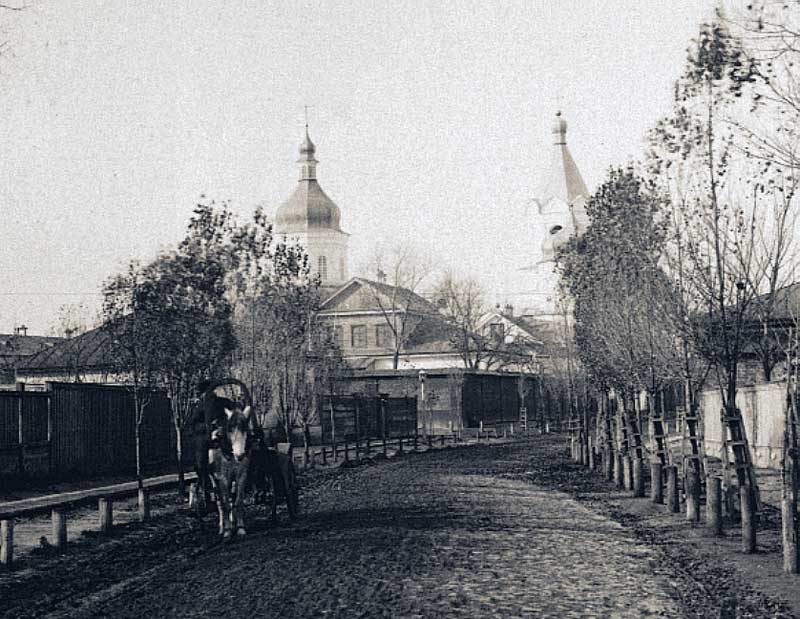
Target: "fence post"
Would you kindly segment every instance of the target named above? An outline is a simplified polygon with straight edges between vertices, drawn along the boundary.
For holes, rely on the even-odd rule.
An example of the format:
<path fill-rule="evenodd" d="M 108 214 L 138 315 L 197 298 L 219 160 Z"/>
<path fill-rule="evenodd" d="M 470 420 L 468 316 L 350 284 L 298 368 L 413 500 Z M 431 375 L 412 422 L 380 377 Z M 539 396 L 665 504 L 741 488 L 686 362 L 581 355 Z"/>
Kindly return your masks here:
<path fill-rule="evenodd" d="M 722 505 L 721 478 L 714 476 L 707 476 L 707 528 L 710 533 L 715 536 L 722 536 Z"/>
<path fill-rule="evenodd" d="M 149 490 L 146 488 L 140 488 L 138 491 L 138 508 L 140 521 L 144 522 L 150 518 L 150 501 Z"/>
<path fill-rule="evenodd" d="M 99 526 L 101 532 L 108 532 L 111 530 L 113 523 L 113 502 L 111 499 L 103 497 L 98 500 Z"/>
<path fill-rule="evenodd" d="M 752 495 L 750 484 L 747 480 L 739 489 L 740 495 L 741 520 L 742 542 L 742 552 L 749 554 L 755 552 L 756 546 L 756 531 Z"/>
<path fill-rule="evenodd" d="M 632 458 L 629 454 L 623 457 L 623 469 L 622 473 L 623 481 L 623 486 L 625 489 L 632 490 L 633 489 L 632 468 Z"/>
<path fill-rule="evenodd" d="M 643 464 L 642 459 L 638 457 L 634 457 L 632 461 L 632 465 L 633 497 L 640 498 L 645 496 L 645 489 L 643 473 Z"/>
<path fill-rule="evenodd" d="M 625 487 L 624 480 L 624 469 L 625 471 L 624 456 L 618 452 L 614 460 L 614 465 L 613 476 L 616 483 L 617 487 L 621 489 Z"/>
<path fill-rule="evenodd" d="M 0 521 L 0 564 L 10 567 L 13 562 L 13 532 L 14 524 L 12 519 L 5 519 Z"/>
<path fill-rule="evenodd" d="M 677 466 L 672 465 L 667 467 L 667 505 L 672 513 L 680 513 L 680 497 L 678 491 L 678 473 Z"/>
<path fill-rule="evenodd" d="M 398 450 L 400 454 L 403 454 L 404 451 L 403 446 L 403 439 L 401 436 L 398 440 Z"/>
<path fill-rule="evenodd" d="M 66 518 L 64 512 L 58 508 L 53 508 L 51 512 L 51 519 L 53 544 L 56 548 L 60 549 L 66 546 L 67 540 L 67 535 Z"/>
<path fill-rule="evenodd" d="M 348 444 L 347 440 L 345 440 L 344 445 L 344 458 L 345 462 L 349 462 L 349 455 Z"/>
<path fill-rule="evenodd" d="M 693 522 L 699 522 L 700 516 L 699 504 L 700 490 L 699 478 L 697 472 L 689 465 L 686 476 L 686 520 Z"/>
<path fill-rule="evenodd" d="M 327 465 L 327 449 L 323 444 L 321 453 L 322 457 L 322 465 L 325 466 Z"/>
<path fill-rule="evenodd" d="M 663 489 L 662 466 L 661 462 L 654 462 L 650 464 L 651 472 L 651 499 L 653 503 L 662 504 L 664 500 L 663 495 Z"/>

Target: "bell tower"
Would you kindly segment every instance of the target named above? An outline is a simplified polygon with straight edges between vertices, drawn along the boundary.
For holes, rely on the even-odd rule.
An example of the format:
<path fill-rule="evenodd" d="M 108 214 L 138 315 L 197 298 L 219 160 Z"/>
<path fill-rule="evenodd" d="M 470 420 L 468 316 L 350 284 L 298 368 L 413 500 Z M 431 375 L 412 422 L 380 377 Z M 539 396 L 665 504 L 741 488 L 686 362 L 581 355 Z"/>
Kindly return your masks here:
<path fill-rule="evenodd" d="M 313 274 L 319 276 L 322 286 L 337 286 L 348 280 L 347 249 L 349 235 L 340 228 L 340 208 L 324 193 L 317 180 L 317 169 L 316 148 L 309 136 L 308 127 L 306 123 L 305 136 L 299 148 L 299 174 L 298 185 L 290 198 L 279 207 L 275 219 L 275 233 L 281 240 L 302 246 L 308 256 L 310 269 Z"/>

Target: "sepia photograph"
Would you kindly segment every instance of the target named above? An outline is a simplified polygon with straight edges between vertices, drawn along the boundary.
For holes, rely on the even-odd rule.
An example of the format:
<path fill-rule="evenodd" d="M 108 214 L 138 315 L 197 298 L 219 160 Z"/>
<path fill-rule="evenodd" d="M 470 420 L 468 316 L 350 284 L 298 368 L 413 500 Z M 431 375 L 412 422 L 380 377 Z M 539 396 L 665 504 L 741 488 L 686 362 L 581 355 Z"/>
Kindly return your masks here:
<path fill-rule="evenodd" d="M 390 619 L 800 619 L 800 0 L 139 0 L 0 0 L 0 619 L 161 618 Z"/>

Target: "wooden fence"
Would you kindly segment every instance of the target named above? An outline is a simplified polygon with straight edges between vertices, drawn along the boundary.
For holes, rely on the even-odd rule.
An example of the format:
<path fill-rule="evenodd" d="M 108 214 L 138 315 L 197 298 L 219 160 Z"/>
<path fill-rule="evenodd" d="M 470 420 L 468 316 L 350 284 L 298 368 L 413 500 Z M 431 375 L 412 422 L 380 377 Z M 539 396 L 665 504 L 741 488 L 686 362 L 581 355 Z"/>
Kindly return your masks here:
<path fill-rule="evenodd" d="M 8 391 L 0 392 L 0 476 L 50 477 L 87 476 L 133 473 L 136 463 L 135 440 L 135 415 L 132 392 L 127 388 L 93 384 L 49 383 L 46 392 Z M 174 460 L 175 435 L 168 398 L 161 392 L 153 392 L 142 423 L 142 462 L 146 471 L 151 471 Z"/>
<path fill-rule="evenodd" d="M 330 443 L 359 440 L 369 438 L 389 438 L 406 437 L 414 435 L 417 429 L 417 399 L 413 397 L 347 396 L 333 396 L 323 398 L 319 412 L 321 427 L 321 443 Z"/>

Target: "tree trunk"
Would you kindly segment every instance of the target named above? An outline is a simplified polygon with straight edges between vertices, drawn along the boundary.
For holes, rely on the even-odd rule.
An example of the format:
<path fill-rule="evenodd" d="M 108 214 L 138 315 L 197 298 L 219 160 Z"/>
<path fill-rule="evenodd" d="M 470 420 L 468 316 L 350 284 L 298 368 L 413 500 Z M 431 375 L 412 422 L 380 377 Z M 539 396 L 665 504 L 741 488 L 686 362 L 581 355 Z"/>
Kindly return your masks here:
<path fill-rule="evenodd" d="M 310 427 L 308 422 L 304 420 L 303 425 L 304 453 L 304 461 L 307 467 L 310 459 L 310 446 L 311 440 Z"/>
<path fill-rule="evenodd" d="M 141 417 L 136 421 L 135 434 L 136 467 L 137 484 L 139 490 L 143 490 L 144 487 L 143 482 L 142 466 L 141 447 Z"/>
<path fill-rule="evenodd" d="M 185 476 L 183 467 L 182 456 L 183 449 L 182 442 L 182 430 L 176 423 L 176 461 L 178 477 L 178 493 L 181 497 L 185 495 L 186 491 Z"/>
<path fill-rule="evenodd" d="M 786 573 L 798 573 L 800 569 L 800 558 L 798 554 L 798 515 L 797 510 L 798 488 L 798 454 L 796 412 L 796 394 L 789 388 L 784 425 L 784 443 L 782 452 L 782 523 L 783 569 Z"/>

